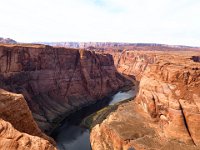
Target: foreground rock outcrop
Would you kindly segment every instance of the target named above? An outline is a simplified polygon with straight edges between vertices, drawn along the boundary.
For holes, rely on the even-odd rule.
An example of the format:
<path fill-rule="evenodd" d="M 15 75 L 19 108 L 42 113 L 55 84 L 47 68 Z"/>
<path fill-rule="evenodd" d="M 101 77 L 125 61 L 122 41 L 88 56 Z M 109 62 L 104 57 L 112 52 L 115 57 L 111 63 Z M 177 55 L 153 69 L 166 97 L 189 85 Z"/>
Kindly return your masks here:
<path fill-rule="evenodd" d="M 25 98 L 36 122 L 43 131 L 48 131 L 54 127 L 59 121 L 61 119 L 69 113 L 83 106 L 93 103 L 97 100 L 102 98 L 108 94 L 114 92 L 125 85 L 131 83 L 117 72 L 114 66 L 114 63 L 111 55 L 107 54 L 98 54 L 94 52 L 75 49 L 58 48 L 41 45 L 0 45 L 0 87 L 8 91 L 22 94 Z"/>
<path fill-rule="evenodd" d="M 142 112 L 143 110 L 138 108 L 134 101 L 120 105 L 116 111 L 112 113 L 109 117 L 100 124 L 96 125 L 91 132 L 90 138 L 92 149 L 97 150 L 153 150 L 151 149 L 158 150 L 199 150 L 199 147 L 192 144 L 186 144 L 182 142 L 175 140 L 168 139 L 160 135 L 158 131 L 159 131 L 158 124 L 151 119 L 147 114 Z"/>
<path fill-rule="evenodd" d="M 115 63 L 117 66 L 119 71 L 125 74 L 135 78 L 140 81 L 139 92 L 134 102 L 129 103 L 119 107 L 117 111 L 112 114 L 102 123 L 94 127 L 91 134 L 91 142 L 93 149 L 134 149 L 182 149 L 200 149 L 200 104 L 200 66 L 198 62 L 193 60 L 193 56 L 199 56 L 199 52 L 158 52 L 126 51 L 115 56 Z"/>
<path fill-rule="evenodd" d="M 29 149 L 36 150 L 52 150 L 56 149 L 54 141 L 50 138 L 48 137 L 44 134 L 42 132 L 39 128 L 34 120 L 26 102 L 24 98 L 21 94 L 16 94 L 8 92 L 4 90 L 0 89 L 0 149 L 3 150 L 12 150 L 16 149 L 23 150 Z"/>

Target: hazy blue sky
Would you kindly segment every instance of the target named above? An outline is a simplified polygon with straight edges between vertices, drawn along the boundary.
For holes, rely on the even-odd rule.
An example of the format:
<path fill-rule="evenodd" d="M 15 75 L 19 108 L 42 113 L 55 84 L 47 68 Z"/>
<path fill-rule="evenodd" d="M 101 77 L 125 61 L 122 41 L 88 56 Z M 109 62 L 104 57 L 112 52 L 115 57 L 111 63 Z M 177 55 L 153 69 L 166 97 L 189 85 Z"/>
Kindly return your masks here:
<path fill-rule="evenodd" d="M 21 42 L 52 41 L 97 41 L 104 42 L 102 41 L 121 42 L 147 42 L 171 44 L 182 44 L 187 45 L 200 46 L 200 0 L 0 0 L 0 37 L 9 37 Z"/>

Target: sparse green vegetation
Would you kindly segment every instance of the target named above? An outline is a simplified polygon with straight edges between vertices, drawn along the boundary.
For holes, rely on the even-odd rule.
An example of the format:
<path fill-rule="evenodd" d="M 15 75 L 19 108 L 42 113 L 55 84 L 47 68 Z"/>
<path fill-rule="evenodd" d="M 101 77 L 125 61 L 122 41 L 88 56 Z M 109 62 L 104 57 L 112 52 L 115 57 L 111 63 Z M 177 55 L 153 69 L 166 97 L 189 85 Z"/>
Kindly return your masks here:
<path fill-rule="evenodd" d="M 110 106 L 105 107 L 98 111 L 88 116 L 82 120 L 81 125 L 90 129 L 93 127 L 97 124 L 99 124 L 108 117 L 111 113 L 117 109 L 119 105 L 130 101 L 131 100 L 135 98 L 133 97 L 128 99 L 127 99 L 123 101 L 117 103 L 113 105 L 108 105 Z"/>

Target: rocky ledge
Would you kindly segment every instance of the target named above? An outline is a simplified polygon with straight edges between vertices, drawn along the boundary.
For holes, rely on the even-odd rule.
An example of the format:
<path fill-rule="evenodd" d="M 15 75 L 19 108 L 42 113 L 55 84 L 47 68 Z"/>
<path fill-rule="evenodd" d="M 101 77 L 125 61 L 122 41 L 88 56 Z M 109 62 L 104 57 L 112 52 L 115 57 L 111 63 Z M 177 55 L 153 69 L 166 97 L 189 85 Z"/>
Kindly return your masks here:
<path fill-rule="evenodd" d="M 27 149 L 40 150 L 55 150 L 55 142 L 50 138 L 44 134 L 42 132 L 39 128 L 34 120 L 26 102 L 24 98 L 21 94 L 17 94 L 5 91 L 5 90 L 0 89 L 0 149 L 3 150 L 12 150 L 16 149 L 23 150 Z"/>
<path fill-rule="evenodd" d="M 200 54 L 197 52 L 161 52 L 125 51 L 122 53 L 115 55 L 115 63 L 117 66 L 119 71 L 132 77 L 133 76 L 140 81 L 139 91 L 135 100 L 119 107 L 118 110 L 113 113 L 103 121 L 103 123 L 97 125 L 92 129 L 91 136 L 91 142 L 93 150 L 110 149 L 116 149 L 114 150 L 122 149 L 126 150 L 139 149 L 181 149 L 179 150 L 188 149 L 200 149 L 200 129 L 199 125 L 200 121 L 200 66 L 198 62 L 193 61 L 192 57 Z"/>

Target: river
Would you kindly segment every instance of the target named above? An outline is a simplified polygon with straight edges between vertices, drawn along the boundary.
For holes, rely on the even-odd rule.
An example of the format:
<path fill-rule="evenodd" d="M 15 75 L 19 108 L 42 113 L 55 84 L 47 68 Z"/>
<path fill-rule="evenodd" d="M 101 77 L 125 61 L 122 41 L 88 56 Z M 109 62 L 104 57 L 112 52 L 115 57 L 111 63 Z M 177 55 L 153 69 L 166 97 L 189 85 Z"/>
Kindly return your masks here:
<path fill-rule="evenodd" d="M 91 150 L 90 141 L 90 134 L 89 129 L 80 126 L 82 119 L 95 112 L 109 105 L 113 105 L 121 101 L 134 97 L 136 95 L 136 91 L 134 88 L 128 91 L 120 91 L 115 94 L 112 96 L 105 98 L 107 100 L 102 100 L 96 103 L 89 106 L 83 108 L 77 112 L 74 113 L 67 117 L 58 128 L 56 128 L 52 134 L 52 136 L 56 142 L 57 144 L 57 148 L 60 150 Z"/>

